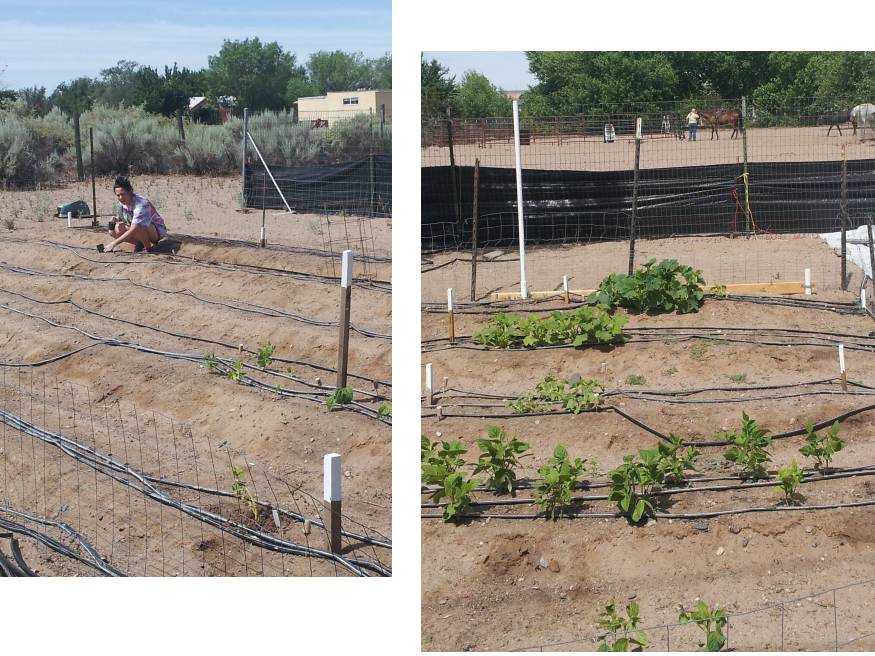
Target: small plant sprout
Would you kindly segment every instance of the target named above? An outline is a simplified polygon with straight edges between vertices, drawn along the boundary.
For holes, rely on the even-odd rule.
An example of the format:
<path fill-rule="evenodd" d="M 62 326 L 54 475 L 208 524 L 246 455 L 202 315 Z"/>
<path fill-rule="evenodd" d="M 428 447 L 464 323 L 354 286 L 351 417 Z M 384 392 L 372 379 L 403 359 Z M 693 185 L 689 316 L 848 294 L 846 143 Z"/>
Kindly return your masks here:
<path fill-rule="evenodd" d="M 733 382 L 737 384 L 743 384 L 748 382 L 746 373 L 742 373 L 738 374 L 732 374 L 727 377 Z"/>
<path fill-rule="evenodd" d="M 774 486 L 775 489 L 783 492 L 785 496 L 785 505 L 794 505 L 803 500 L 803 496 L 797 491 L 798 486 L 802 483 L 804 473 L 798 466 L 794 458 L 791 465 L 782 467 L 778 470 L 777 479 L 780 485 Z"/>
<path fill-rule="evenodd" d="M 632 374 L 625 379 L 625 383 L 629 385 L 642 385 L 646 383 L 645 377 L 640 375 Z"/>
<path fill-rule="evenodd" d="M 245 504 L 257 523 L 259 518 L 257 501 L 249 489 L 245 479 L 245 470 L 241 467 L 231 465 L 231 472 L 235 480 L 232 484 L 232 491 L 236 498 L 237 498 Z"/>
<path fill-rule="evenodd" d="M 442 443 L 430 442 L 426 436 L 421 436 L 421 479 L 423 484 L 429 485 L 443 482 L 449 474 L 454 473 L 466 464 L 462 455 L 468 452 L 460 440 L 456 440 Z"/>
<path fill-rule="evenodd" d="M 822 471 L 829 468 L 833 455 L 844 447 L 845 443 L 838 435 L 840 429 L 839 422 L 835 421 L 831 427 L 826 433 L 819 435 L 815 432 L 812 422 L 809 418 L 806 428 L 807 432 L 806 443 L 800 450 L 801 454 L 815 459 L 815 469 Z"/>
<path fill-rule="evenodd" d="M 740 433 L 728 432 L 721 435 L 733 444 L 724 455 L 726 459 L 740 466 L 743 470 L 743 474 L 751 478 L 760 478 L 766 475 L 765 464 L 772 459 L 765 449 L 771 444 L 771 439 L 768 435 L 769 431 L 758 426 L 756 422 L 743 412 L 743 425 Z"/>
<path fill-rule="evenodd" d="M 710 289 L 711 294 L 716 297 L 724 297 L 728 296 L 728 291 L 726 285 L 722 284 L 717 285 L 712 285 Z"/>
<path fill-rule="evenodd" d="M 704 341 L 700 341 L 692 346 L 689 351 L 691 359 L 700 360 L 706 356 L 708 348 L 708 344 Z"/>
<path fill-rule="evenodd" d="M 626 607 L 626 618 L 616 612 L 615 602 L 613 598 L 605 607 L 598 622 L 599 628 L 606 632 L 598 636 L 600 643 L 596 651 L 603 652 L 641 652 L 650 644 L 645 632 L 637 628 L 640 621 L 640 610 L 638 604 L 632 600 Z"/>
<path fill-rule="evenodd" d="M 242 359 L 237 359 L 231 366 L 227 373 L 228 379 L 240 383 L 243 377 L 244 364 Z"/>
<path fill-rule="evenodd" d="M 391 401 L 387 401 L 381 405 L 378 409 L 377 416 L 380 418 L 388 417 L 392 415 L 392 405 Z"/>
<path fill-rule="evenodd" d="M 556 510 L 571 503 L 575 486 L 584 470 L 585 460 L 577 458 L 572 462 L 569 457 L 566 448 L 561 445 L 556 445 L 552 458 L 544 465 L 539 468 L 540 479 L 536 488 L 536 504 L 554 520 L 556 516 Z"/>
<path fill-rule="evenodd" d="M 342 387 L 336 389 L 332 394 L 327 397 L 326 402 L 329 412 L 334 411 L 335 407 L 346 405 L 352 402 L 353 398 L 353 392 L 351 388 L 347 387 Z"/>
<path fill-rule="evenodd" d="M 270 366 L 273 360 L 273 355 L 276 347 L 269 342 L 267 344 L 258 348 L 256 356 L 256 362 L 261 369 L 265 369 Z"/>
<path fill-rule="evenodd" d="M 209 353 L 205 358 L 205 364 L 207 368 L 209 373 L 215 373 L 218 367 L 218 361 L 214 353 Z"/>
<path fill-rule="evenodd" d="M 700 600 L 692 612 L 687 611 L 682 605 L 679 617 L 679 623 L 686 624 L 693 621 L 705 634 L 705 641 L 698 644 L 699 647 L 712 652 L 720 651 L 726 643 L 726 638 L 724 631 L 728 621 L 727 611 L 715 607 L 710 609 L 706 603 Z"/>
<path fill-rule="evenodd" d="M 685 479 L 685 472 L 689 470 L 695 471 L 694 460 L 701 453 L 694 447 L 687 447 L 684 451 L 682 438 L 671 432 L 668 437 L 668 443 L 660 442 L 657 447 L 659 455 L 659 469 L 663 472 L 665 484 L 681 484 Z"/>
<path fill-rule="evenodd" d="M 447 498 L 448 502 L 443 513 L 443 518 L 445 522 L 459 519 L 461 514 L 469 508 L 471 503 L 470 493 L 478 486 L 476 481 L 465 477 L 463 472 L 454 472 L 447 475 L 442 482 L 441 487 L 431 496 L 434 502 L 439 503 L 443 498 Z"/>
<path fill-rule="evenodd" d="M 487 438 L 481 438 L 477 442 L 481 452 L 473 474 L 476 475 L 482 472 L 487 472 L 489 476 L 487 486 L 498 492 L 505 492 L 510 495 L 513 491 L 513 484 L 516 479 L 514 468 L 519 465 L 518 456 L 524 455 L 529 450 L 530 445 L 515 438 L 508 438 L 505 432 L 496 426 L 487 426 Z"/>

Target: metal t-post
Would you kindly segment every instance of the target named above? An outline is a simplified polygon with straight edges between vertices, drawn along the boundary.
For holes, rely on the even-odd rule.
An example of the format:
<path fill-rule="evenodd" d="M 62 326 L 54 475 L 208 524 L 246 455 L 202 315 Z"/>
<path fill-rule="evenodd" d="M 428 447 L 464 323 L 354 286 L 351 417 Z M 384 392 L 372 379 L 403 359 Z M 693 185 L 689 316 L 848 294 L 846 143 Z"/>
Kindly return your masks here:
<path fill-rule="evenodd" d="M 515 156 L 517 200 L 519 244 L 520 264 L 520 299 L 528 299 L 528 292 L 526 275 L 525 254 L 525 236 L 521 164 L 520 134 L 519 121 L 519 108 L 517 99 L 512 101 L 513 113 Z"/>
<path fill-rule="evenodd" d="M 96 227 L 99 225 L 96 201 L 96 191 L 95 172 L 94 155 L 93 132 L 93 127 L 89 127 L 90 154 L 90 170 L 92 186 L 92 226 Z"/>

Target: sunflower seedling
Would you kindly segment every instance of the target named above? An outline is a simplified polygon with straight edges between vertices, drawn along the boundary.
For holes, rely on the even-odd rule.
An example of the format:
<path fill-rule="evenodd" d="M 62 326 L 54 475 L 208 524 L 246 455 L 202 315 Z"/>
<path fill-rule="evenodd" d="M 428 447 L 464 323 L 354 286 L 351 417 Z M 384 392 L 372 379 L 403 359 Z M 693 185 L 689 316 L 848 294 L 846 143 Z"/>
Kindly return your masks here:
<path fill-rule="evenodd" d="M 701 600 L 697 602 L 695 610 L 690 612 L 681 607 L 679 618 L 680 624 L 695 623 L 705 634 L 705 641 L 697 645 L 707 651 L 720 651 L 726 643 L 726 637 L 724 632 L 728 619 L 726 611 L 715 607 L 711 608 Z"/>
<path fill-rule="evenodd" d="M 597 648 L 597 652 L 642 652 L 649 644 L 647 634 L 637 628 L 640 621 L 640 610 L 638 604 L 633 601 L 626 605 L 626 618 L 616 612 L 615 602 L 613 598 L 605 607 L 598 622 L 598 627 L 606 632 L 597 637 L 601 642 Z"/>
<path fill-rule="evenodd" d="M 524 455 L 529 450 L 530 445 L 515 438 L 508 438 L 505 432 L 496 426 L 487 426 L 487 438 L 481 438 L 477 442 L 481 452 L 473 474 L 475 475 L 486 471 L 489 475 L 487 486 L 498 492 L 505 492 L 510 495 L 513 491 L 513 484 L 516 479 L 514 468 L 519 465 L 518 456 Z"/>

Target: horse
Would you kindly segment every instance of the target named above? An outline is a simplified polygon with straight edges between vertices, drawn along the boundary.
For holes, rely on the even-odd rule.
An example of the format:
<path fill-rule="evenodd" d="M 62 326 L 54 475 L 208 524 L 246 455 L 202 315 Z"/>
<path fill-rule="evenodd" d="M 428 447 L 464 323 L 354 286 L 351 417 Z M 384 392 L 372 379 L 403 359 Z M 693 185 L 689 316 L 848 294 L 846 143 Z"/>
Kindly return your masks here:
<path fill-rule="evenodd" d="M 817 115 L 815 121 L 815 125 L 830 125 L 826 136 L 828 137 L 834 126 L 838 131 L 842 136 L 841 124 L 848 123 L 852 123 L 855 135 L 856 133 L 856 123 L 852 118 L 852 110 L 832 113 L 822 114 Z"/>
<path fill-rule="evenodd" d="M 711 138 L 713 140 L 715 133 L 719 141 L 719 135 L 718 128 L 722 125 L 732 125 L 733 131 L 730 138 L 735 138 L 738 134 L 739 128 L 742 124 L 742 120 L 740 112 L 736 110 L 717 110 L 716 112 L 698 111 L 699 116 L 708 122 L 712 129 Z"/>
<path fill-rule="evenodd" d="M 855 127 L 854 134 L 856 134 L 856 127 L 859 126 L 862 128 L 875 128 L 875 105 L 868 103 L 863 103 L 851 109 L 851 119 L 854 123 Z"/>
<path fill-rule="evenodd" d="M 310 120 L 310 128 L 313 129 L 328 127 L 328 119 L 323 119 L 318 118 Z"/>

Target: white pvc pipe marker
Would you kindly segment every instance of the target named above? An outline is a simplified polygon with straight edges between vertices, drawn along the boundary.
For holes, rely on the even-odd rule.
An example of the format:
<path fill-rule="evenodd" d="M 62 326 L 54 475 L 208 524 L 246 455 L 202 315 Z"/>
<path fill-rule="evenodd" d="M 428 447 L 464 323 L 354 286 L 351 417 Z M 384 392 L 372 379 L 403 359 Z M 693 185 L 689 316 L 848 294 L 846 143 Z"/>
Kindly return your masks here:
<path fill-rule="evenodd" d="M 332 453 L 324 455 L 323 464 L 323 492 L 324 500 L 329 502 L 342 500 L 342 485 L 341 458 L 340 454 Z"/>
<path fill-rule="evenodd" d="M 447 303 L 449 312 L 453 312 L 454 307 L 453 304 L 453 288 L 447 288 Z"/>
<path fill-rule="evenodd" d="M 433 393 L 433 368 L 432 363 L 426 363 L 426 378 L 425 383 L 427 396 Z"/>
<path fill-rule="evenodd" d="M 520 132 L 519 123 L 519 109 L 517 100 L 512 100 L 515 143 L 516 171 L 517 205 L 518 213 L 519 250 L 520 258 L 520 295 L 521 299 L 527 299 L 528 295 L 525 260 L 525 237 L 523 203 L 521 171 Z"/>
<path fill-rule="evenodd" d="M 805 295 L 812 295 L 811 273 L 811 269 L 807 267 L 804 271 L 804 289 Z"/>
<path fill-rule="evenodd" d="M 67 215 L 67 226 L 68 228 L 72 228 L 72 212 L 68 212 Z"/>
<path fill-rule="evenodd" d="M 345 288 L 351 286 L 353 258 L 351 250 L 345 250 L 342 254 L 341 286 Z"/>
<path fill-rule="evenodd" d="M 840 369 L 840 373 L 844 374 L 846 370 L 845 365 L 844 345 L 839 343 L 838 347 L 839 361 Z"/>

